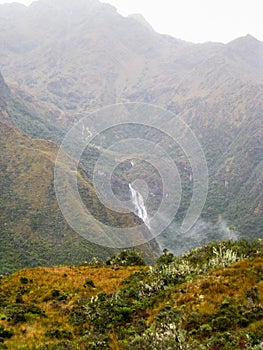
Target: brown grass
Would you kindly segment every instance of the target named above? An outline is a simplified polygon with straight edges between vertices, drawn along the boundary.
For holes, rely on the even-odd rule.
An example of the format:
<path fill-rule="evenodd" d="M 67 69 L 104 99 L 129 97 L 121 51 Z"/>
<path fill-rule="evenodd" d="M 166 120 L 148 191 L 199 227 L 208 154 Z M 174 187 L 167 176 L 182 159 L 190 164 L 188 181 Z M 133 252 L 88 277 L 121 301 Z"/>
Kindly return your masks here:
<path fill-rule="evenodd" d="M 73 331 L 68 314 L 69 310 L 79 298 L 89 298 L 103 291 L 111 294 L 121 288 L 121 281 L 142 268 L 136 267 L 121 268 L 115 272 L 112 268 L 101 267 L 97 268 L 84 266 L 76 267 L 65 267 L 59 266 L 52 268 L 39 268 L 22 270 L 12 275 L 3 278 L 0 284 L 0 293 L 4 294 L 10 304 L 15 302 L 16 293 L 22 285 L 27 291 L 23 296 L 23 300 L 28 303 L 35 303 L 49 316 L 45 318 L 40 316 L 33 317 L 30 321 L 13 326 L 5 320 L 1 320 L 0 324 L 8 329 L 13 328 L 16 336 L 5 342 L 9 349 L 19 349 L 24 345 L 30 345 L 30 349 L 44 344 L 57 342 L 44 336 L 48 329 L 58 328 Z M 246 291 L 255 285 L 259 291 L 259 302 L 263 303 L 263 285 L 262 276 L 263 256 L 252 259 L 243 260 L 228 268 L 215 270 L 199 279 L 189 281 L 175 287 L 175 291 L 168 300 L 159 300 L 153 309 L 144 311 L 148 323 L 152 322 L 167 302 L 172 306 L 179 306 L 184 305 L 186 312 L 196 311 L 200 314 L 211 314 L 227 297 L 233 297 L 237 300 L 246 303 Z M 67 302 L 53 300 L 49 298 L 54 289 L 59 290 L 61 294 L 67 293 L 68 298 Z M 249 325 L 250 330 L 260 329 L 263 325 L 262 320 Z M 112 349 L 120 349 L 116 337 L 112 333 Z M 21 284 L 20 277 L 25 277 L 32 281 L 27 284 Z M 87 279 L 93 280 L 96 288 L 84 284 Z"/>
<path fill-rule="evenodd" d="M 37 304 L 46 314 L 46 318 L 38 316 L 32 318 L 29 322 L 18 324 L 14 326 L 10 325 L 6 320 L 1 320 L 0 324 L 8 329 L 13 328 L 16 334 L 9 340 L 5 342 L 9 349 L 18 349 L 24 345 L 30 345 L 30 347 L 39 346 L 47 342 L 45 333 L 48 329 L 57 328 L 62 328 L 71 331 L 73 330 L 69 322 L 68 311 L 73 304 L 80 298 L 89 298 L 103 291 L 110 293 L 117 291 L 121 286 L 121 282 L 132 274 L 141 268 L 135 267 L 120 268 L 116 271 L 110 268 L 102 267 L 97 268 L 84 266 L 78 267 L 61 267 L 45 268 L 24 269 L 10 276 L 3 278 L 0 287 L 0 293 L 4 294 L 10 303 L 15 303 L 16 292 L 22 285 L 27 291 L 23 296 L 24 302 Z M 69 302 L 68 303 L 58 302 L 54 302 L 54 300 L 48 300 L 51 294 L 51 290 L 59 290 L 60 294 L 67 293 Z M 86 279 L 92 279 L 95 285 L 95 289 L 89 286 L 84 287 Z M 20 277 L 25 277 L 32 281 L 27 284 L 21 284 Z M 56 340 L 48 340 L 48 343 L 56 342 Z"/>
<path fill-rule="evenodd" d="M 197 310 L 202 314 L 211 314 L 227 297 L 234 297 L 241 301 L 245 301 L 245 292 L 253 286 L 258 286 L 260 299 L 263 301 L 263 281 L 258 281 L 259 272 L 258 272 L 263 265 L 263 258 L 259 257 L 252 261 L 248 259 L 243 260 L 225 269 L 220 269 L 212 272 L 206 276 L 196 281 L 185 283 L 184 285 L 180 285 L 180 291 L 176 292 L 173 297 L 175 305 L 185 305 L 188 310 Z M 180 292 L 183 288 L 184 292 Z"/>

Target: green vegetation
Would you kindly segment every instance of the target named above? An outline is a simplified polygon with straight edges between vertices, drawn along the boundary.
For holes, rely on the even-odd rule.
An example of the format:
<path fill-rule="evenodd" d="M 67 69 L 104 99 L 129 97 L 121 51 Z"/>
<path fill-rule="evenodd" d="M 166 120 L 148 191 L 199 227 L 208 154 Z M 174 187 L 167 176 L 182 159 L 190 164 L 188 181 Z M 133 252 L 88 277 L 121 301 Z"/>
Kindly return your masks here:
<path fill-rule="evenodd" d="M 8 126 L 0 122 L 0 146 L 1 150 L 0 175 L 0 183 L 1 191 L 0 204 L 1 208 L 0 215 L 0 273 L 9 273 L 24 267 L 47 266 L 65 264 L 78 264 L 85 261 L 90 261 L 95 255 L 101 261 L 115 252 L 114 250 L 91 243 L 76 234 L 66 222 L 59 208 L 55 194 L 54 187 L 53 172 L 58 146 L 48 140 L 36 140 L 21 134 L 17 129 Z M 98 220 L 118 221 L 119 225 L 133 223 L 136 218 L 133 214 L 124 219 L 112 217 L 111 212 L 106 208 L 100 209 L 101 205 L 89 180 L 85 175 L 79 174 L 79 187 L 80 193 L 85 193 L 83 199 L 91 210 L 97 211 Z M 152 242 L 139 248 L 150 262 L 154 256 Z M 104 232 L 97 232 L 95 227 L 91 224 L 87 229 L 98 234 Z"/>
<path fill-rule="evenodd" d="M 225 45 L 218 43 L 193 44 L 158 34 L 134 18 L 123 18 L 111 7 L 94 0 L 94 6 L 89 6 L 89 1 L 68 2 L 69 10 L 65 12 L 61 2 L 55 2 L 51 9 L 44 1 L 35 7 L 25 9 L 25 19 L 14 6 L 7 11 L 1 8 L 2 23 L 8 23 L 12 16 L 14 25 L 5 27 L 0 34 L 0 41 L 7 44 L 2 46 L 1 65 L 12 90 L 10 92 L 0 76 L 0 108 L 1 120 L 12 122 L 27 134 L 59 142 L 68 128 L 81 118 L 117 101 L 147 103 L 162 106 L 182 118 L 191 127 L 201 144 L 208 162 L 210 186 L 206 205 L 202 214 L 205 221 L 216 222 L 219 216 L 235 227 L 240 237 L 255 238 L 262 236 L 262 218 L 263 214 L 262 191 L 262 53 L 263 43 L 249 35 L 235 40 Z M 193 187 L 190 179 L 191 170 L 187 161 L 177 158 L 177 166 L 182 182 L 181 206 L 178 212 L 179 220 L 183 217 L 188 207 Z M 140 168 L 138 173 L 152 182 L 153 172 Z M 97 150 L 87 150 L 89 161 L 96 159 Z M 158 207 L 160 192 L 148 199 Z M 118 124 L 119 115 L 111 115 L 111 124 Z M 115 128 L 114 133 L 120 141 L 123 131 Z M 90 21 L 96 12 L 101 21 Z M 118 193 L 119 183 L 115 182 L 114 192 Z M 21 41 L 21 28 L 27 28 Z M 66 23 L 76 23 L 70 30 Z M 90 22 L 87 29 L 84 24 Z M 54 11 L 57 15 L 54 22 Z"/>
<path fill-rule="evenodd" d="M 263 243 L 261 239 L 250 242 L 243 240 L 238 242 L 229 241 L 213 243 L 190 251 L 180 258 L 174 256 L 166 250 L 153 266 L 120 266 L 108 265 L 109 261 L 115 261 L 117 254 L 103 263 L 86 266 L 27 269 L 2 278 L 0 285 L 0 334 L 4 334 L 2 342 L 7 349 L 49 350 L 62 349 L 80 350 L 89 349 L 150 349 L 231 350 L 242 349 L 257 350 L 261 349 L 263 340 Z M 126 250 L 125 256 L 135 256 L 132 251 Z M 17 295 L 22 295 L 22 301 L 16 302 Z"/>
<path fill-rule="evenodd" d="M 217 43 L 193 44 L 160 35 L 131 19 L 122 17 L 110 6 L 95 1 L 74 1 L 67 1 L 67 11 L 61 8 L 63 2 L 53 1 L 51 6 L 43 1 L 30 8 L 14 10 L 16 5 L 0 10 L 4 29 L 0 31 L 1 49 L 1 65 L 10 85 L 9 89 L 0 73 L 0 273 L 5 274 L 0 279 L 0 349 L 23 350 L 145 349 L 235 350 L 240 349 L 263 350 L 263 265 L 262 240 L 252 240 L 262 236 L 263 229 L 262 174 L 262 43 L 250 36 L 236 40 L 226 45 Z M 215 223 L 213 230 L 206 227 L 208 241 L 222 239 L 218 226 L 226 220 L 238 237 L 244 237 L 249 240 L 213 242 L 177 257 L 166 250 L 152 266 L 145 266 L 159 254 L 156 240 L 138 248 L 142 255 L 133 250 L 117 251 L 90 243 L 77 235 L 62 216 L 55 195 L 53 174 L 58 147 L 67 129 L 84 116 L 90 115 L 90 122 L 98 116 L 93 112 L 115 102 L 140 102 L 163 106 L 183 118 L 197 136 L 207 159 L 209 171 L 209 190 L 201 221 Z M 121 141 L 124 135 L 146 138 L 161 146 L 167 146 L 176 163 L 182 186 L 181 203 L 173 224 L 179 224 L 187 212 L 193 191 L 193 175 L 188 155 L 153 130 L 127 125 L 114 128 L 94 140 L 94 147 L 87 148 L 83 154 L 78 171 L 79 192 L 83 202 L 97 219 L 116 227 L 134 227 L 139 220 L 133 215 L 116 215 L 100 203 L 92 185 L 94 164 L 111 141 Z M 131 169 L 130 163 L 117 155 L 115 159 L 121 162 L 112 174 L 113 192 L 122 199 L 128 198 L 127 183 L 135 178 L 148 181 L 150 210 L 157 210 L 162 200 L 162 182 L 157 171 L 147 162 L 137 161 Z M 189 237 L 175 237 L 176 230 L 171 229 L 170 239 L 166 231 L 166 246 L 183 251 Z M 89 222 L 85 230 L 95 236 L 108 234 Z M 110 116 L 112 125 L 120 123 L 118 113 Z M 162 158 L 163 171 L 169 171 L 169 167 Z M 202 245 L 195 236 L 191 243 Z"/>
<path fill-rule="evenodd" d="M 11 99 L 7 109 L 9 113 L 12 117 L 12 121 L 22 132 L 35 138 L 47 139 L 57 143 L 60 144 L 62 140 L 65 132 L 62 127 L 57 126 L 52 123 L 48 121 L 43 117 L 39 115 L 31 110 L 30 106 L 27 106 L 24 100 L 17 100 Z"/>
<path fill-rule="evenodd" d="M 111 257 L 110 257 L 105 261 L 106 265 L 112 265 L 131 266 L 142 266 L 146 265 L 145 261 L 144 261 L 139 252 L 132 250 L 124 250 L 118 253 L 117 253 Z"/>

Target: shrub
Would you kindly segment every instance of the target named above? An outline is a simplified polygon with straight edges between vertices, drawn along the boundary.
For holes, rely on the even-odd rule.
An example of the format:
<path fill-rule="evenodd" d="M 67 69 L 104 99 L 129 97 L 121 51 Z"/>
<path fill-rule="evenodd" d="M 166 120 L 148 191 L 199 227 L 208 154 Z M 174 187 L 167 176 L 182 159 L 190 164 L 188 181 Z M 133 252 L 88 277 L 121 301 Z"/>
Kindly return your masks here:
<path fill-rule="evenodd" d="M 64 340 L 64 341 L 54 344 L 45 345 L 40 347 L 41 348 L 36 348 L 39 350 L 79 350 L 79 347 L 76 345 L 75 347 L 74 343 L 68 340 Z"/>
<path fill-rule="evenodd" d="M 17 294 L 15 301 L 15 303 L 22 304 L 23 302 L 23 296 L 21 294 Z"/>
<path fill-rule="evenodd" d="M 214 257 L 209 260 L 209 265 L 213 268 L 222 267 L 224 268 L 234 263 L 243 257 L 238 257 L 238 255 L 236 251 L 229 249 L 223 248 L 225 247 L 220 246 L 218 249 L 214 248 L 213 249 Z"/>
<path fill-rule="evenodd" d="M 53 329 L 46 331 L 45 336 L 50 337 L 48 338 L 62 339 L 66 339 L 70 340 L 74 337 L 73 336 L 71 331 L 62 329 L 63 330 L 57 329 Z"/>
<path fill-rule="evenodd" d="M 12 330 L 7 330 L 3 328 L 5 327 L 1 326 L 0 327 L 0 338 L 6 339 L 10 339 L 14 334 L 14 331 Z"/>
<path fill-rule="evenodd" d="M 37 315 L 44 316 L 45 312 L 40 308 L 36 305 L 32 304 L 15 304 L 7 307 L 5 311 L 6 313 L 7 318 L 9 322 L 17 323 L 22 322 L 26 322 L 31 313 L 31 315 Z"/>
<path fill-rule="evenodd" d="M 193 275 L 199 275 L 202 271 L 199 266 L 195 266 L 186 260 L 177 258 L 171 263 L 167 265 L 156 265 L 150 270 L 150 274 L 154 277 L 154 281 L 152 281 L 152 285 L 157 284 L 156 288 L 160 289 L 165 285 L 182 283 L 184 281 L 189 277 Z"/>
<path fill-rule="evenodd" d="M 200 326 L 200 331 L 201 335 L 205 336 L 205 337 L 211 334 L 212 331 L 212 327 L 208 324 L 204 324 Z"/>
<path fill-rule="evenodd" d="M 232 335 L 228 332 L 225 332 L 214 335 L 213 338 L 212 336 L 208 343 L 209 349 L 224 349 L 226 344 L 227 345 L 230 346 L 236 343 L 235 340 Z"/>
<path fill-rule="evenodd" d="M 89 279 L 86 279 L 84 286 L 87 287 L 85 286 L 90 286 L 94 288 L 95 288 L 95 284 L 94 284 L 93 280 Z"/>
<path fill-rule="evenodd" d="M 257 345 L 262 342 L 263 342 L 263 329 L 260 328 L 259 330 L 259 328 L 255 330 L 250 332 L 250 334 L 252 345 Z"/>
<path fill-rule="evenodd" d="M 5 295 L 1 293 L 0 294 L 0 308 L 6 306 L 7 304 L 6 295 Z"/>
<path fill-rule="evenodd" d="M 128 346 L 125 348 L 132 350 L 138 350 L 136 349 L 144 350 L 153 349 L 157 350 L 161 350 L 166 349 L 164 350 L 185 349 L 183 350 L 191 349 L 190 344 L 188 344 L 186 337 L 186 332 L 178 325 L 174 323 L 167 324 L 161 324 L 152 326 L 145 331 L 141 336 L 135 336 Z"/>
<path fill-rule="evenodd" d="M 259 302 L 259 291 L 257 286 L 255 286 L 247 290 L 245 294 L 247 298 L 252 300 L 254 304 Z"/>
<path fill-rule="evenodd" d="M 58 298 L 60 295 L 60 291 L 58 290 L 52 290 L 51 293 L 51 297 L 54 298 Z"/>
<path fill-rule="evenodd" d="M 29 283 L 29 279 L 26 277 L 20 277 L 20 283 L 23 284 L 28 284 Z"/>
<path fill-rule="evenodd" d="M 213 325 L 214 330 L 219 331 L 221 332 L 226 331 L 232 328 L 233 328 L 233 323 L 232 319 L 229 318 L 225 316 L 220 316 L 215 319 L 214 319 L 212 323 Z"/>
<path fill-rule="evenodd" d="M 146 264 L 140 253 L 134 250 L 127 249 L 120 252 L 106 259 L 105 262 L 106 265 L 113 265 L 115 264 L 123 266 L 145 266 Z"/>
<path fill-rule="evenodd" d="M 165 250 L 164 248 L 163 253 L 156 261 L 157 264 L 162 264 L 166 265 L 170 263 L 174 260 L 174 255 L 166 249 Z"/>

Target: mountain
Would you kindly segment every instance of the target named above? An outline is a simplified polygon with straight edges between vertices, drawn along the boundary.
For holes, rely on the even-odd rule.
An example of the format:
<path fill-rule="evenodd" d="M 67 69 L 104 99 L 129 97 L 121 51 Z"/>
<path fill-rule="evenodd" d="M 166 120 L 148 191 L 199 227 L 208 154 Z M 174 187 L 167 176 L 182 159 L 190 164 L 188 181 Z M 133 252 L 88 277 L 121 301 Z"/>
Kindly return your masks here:
<path fill-rule="evenodd" d="M 25 133 L 34 137 L 44 138 L 59 143 L 62 139 L 65 132 L 61 127 L 52 124 L 45 120 L 36 106 L 33 109 L 31 104 L 29 104 L 26 97 L 18 95 L 9 89 L 0 71 L 0 120 L 11 126 L 15 126 Z"/>
<path fill-rule="evenodd" d="M 137 13 L 136 14 L 132 14 L 127 17 L 137 20 L 140 24 L 142 24 L 147 28 L 151 30 L 155 30 L 152 27 L 141 14 Z"/>
<path fill-rule="evenodd" d="M 199 140 L 208 164 L 209 186 L 207 200 L 199 222 L 187 237 L 175 237 L 173 225 L 160 239 L 163 247 L 168 247 L 178 254 L 187 249 L 187 245 L 203 243 L 202 230 L 206 227 L 205 240 L 220 239 L 221 232 L 214 234 L 219 226 L 230 227 L 236 237 L 261 237 L 263 233 L 262 172 L 262 115 L 263 67 L 262 63 L 263 43 L 249 35 L 235 40 L 227 44 L 216 43 L 194 44 L 156 33 L 139 15 L 126 17 L 119 15 L 114 7 L 96 0 L 62 1 L 40 0 L 27 7 L 16 4 L 0 6 L 0 63 L 2 71 L 14 99 L 19 102 L 19 108 L 12 108 L 4 118 L 10 120 L 27 134 L 37 138 L 44 138 L 60 143 L 65 133 L 76 121 L 108 105 L 125 102 L 139 102 L 157 105 L 166 109 L 174 114 L 174 121 L 179 116 L 190 126 Z M 186 212 L 193 189 L 190 179 L 191 171 L 188 160 L 176 152 L 177 164 L 185 193 L 179 213 L 180 219 Z M 86 169 L 87 182 L 92 180 L 89 166 L 94 164 L 100 153 L 109 154 L 100 144 L 107 145 L 101 141 L 85 156 L 89 163 Z M 154 188 L 159 187 L 150 167 L 141 171 L 134 168 L 141 180 L 151 179 Z M 119 193 L 121 188 L 127 191 L 127 179 L 114 179 L 115 191 Z M 111 124 L 117 124 L 120 115 L 111 115 Z M 123 130 L 119 130 L 115 140 L 126 134 Z M 161 187 L 154 194 L 161 195 Z M 125 170 L 129 173 L 128 165 L 124 165 Z"/>
<path fill-rule="evenodd" d="M 91 243 L 95 240 L 89 241 L 76 234 L 68 224 L 62 214 L 56 198 L 54 186 L 54 169 L 58 147 L 53 143 L 46 140 L 33 139 L 21 134 L 19 131 L 0 122 L 1 165 L 0 174 L 1 194 L 0 233 L 1 247 L 0 260 L 1 272 L 8 272 L 28 266 L 48 266 L 58 264 L 75 264 L 95 258 L 104 259 L 115 250 Z M 87 204 L 89 210 L 98 211 L 99 204 L 95 191 L 87 179 L 79 176 L 79 191 L 88 195 L 83 195 L 83 199 Z M 101 209 L 96 216 L 100 220 L 109 224 L 114 225 L 115 220 L 118 220 L 118 225 L 128 225 L 135 221 L 135 217 L 124 217 L 118 216 L 112 220 L 112 214 L 109 210 Z M 151 242 L 136 248 L 150 261 L 160 253 L 157 243 Z M 105 234 L 92 221 L 87 228 L 91 237 L 94 233 L 101 236 L 101 243 Z M 66 164 L 65 171 L 69 171 Z M 111 233 L 109 228 L 107 234 Z"/>
<path fill-rule="evenodd" d="M 74 232 L 65 220 L 59 207 L 55 193 L 54 182 L 54 171 L 58 149 L 57 145 L 50 140 L 31 138 L 17 129 L 15 125 L 16 120 L 8 110 L 9 102 L 12 98 L 9 89 L 1 75 L 0 84 L 0 131 L 1 161 L 0 178 L 1 192 L 0 203 L 1 207 L 0 218 L 0 243 L 1 247 L 0 260 L 0 272 L 10 272 L 28 266 L 32 266 L 79 263 L 97 257 L 103 260 L 115 250 L 98 245 L 86 240 Z M 98 219 L 114 226 L 118 219 L 118 225 L 128 225 L 138 221 L 135 216 L 113 216 L 110 210 L 101 208 L 93 187 L 83 172 L 80 168 L 78 185 L 83 200 Z M 149 262 L 160 253 L 156 242 L 150 242 L 138 248 Z M 91 222 L 86 229 L 92 237 L 94 233 L 102 238 L 105 233 L 100 231 L 98 226 Z M 63 164 L 65 173 L 69 172 L 72 161 L 65 155 L 70 160 Z M 22 115 L 17 112 L 19 117 L 26 122 Z M 107 234 L 111 233 L 109 228 Z"/>
<path fill-rule="evenodd" d="M 53 181 L 53 169 L 56 156 L 57 146 L 48 141 L 31 139 L 21 134 L 15 129 L 0 122 L 1 144 L 1 170 L 0 174 L 1 192 L 1 247 L 0 260 L 1 272 L 8 272 L 27 266 L 33 266 L 79 262 L 91 259 L 94 255 L 105 256 L 111 251 L 86 242 L 75 234 L 65 221 L 60 211 L 54 194 Z"/>
<path fill-rule="evenodd" d="M 114 7 L 101 3 L 97 0 L 84 1 L 80 0 L 76 4 L 69 0 L 52 2 L 46 0 L 33 3 L 29 8 L 14 5 L 10 6 L 4 5 L 0 7 L 1 21 L 0 46 L 2 54 L 1 65 L 3 73 L 9 84 L 18 92 L 25 93 L 47 111 L 46 118 L 64 125 L 71 124 L 78 118 L 77 114 L 81 112 L 85 113 L 93 111 L 102 106 L 125 100 L 134 100 L 145 91 L 158 90 L 167 85 L 167 76 L 170 81 L 177 81 L 184 76 L 185 72 L 216 51 L 220 44 L 204 44 L 204 50 L 198 45 L 194 45 L 166 36 L 159 35 L 143 23 L 138 22 L 138 18 L 131 17 L 125 18 L 119 15 Z M 9 26 L 10 21 L 15 24 L 13 28 Z"/>
<path fill-rule="evenodd" d="M 210 187 L 205 211 L 207 216 L 222 215 L 234 225 L 242 235 L 262 235 L 263 229 L 261 220 L 263 213 L 261 196 L 263 160 L 262 156 L 263 104 L 263 68 L 261 59 L 263 52 L 263 43 L 250 36 L 235 40 L 230 43 L 218 54 L 210 58 L 195 69 L 174 92 L 170 108 L 177 110 L 194 130 L 200 141 L 206 154 L 206 158 L 208 162 L 210 178 Z"/>

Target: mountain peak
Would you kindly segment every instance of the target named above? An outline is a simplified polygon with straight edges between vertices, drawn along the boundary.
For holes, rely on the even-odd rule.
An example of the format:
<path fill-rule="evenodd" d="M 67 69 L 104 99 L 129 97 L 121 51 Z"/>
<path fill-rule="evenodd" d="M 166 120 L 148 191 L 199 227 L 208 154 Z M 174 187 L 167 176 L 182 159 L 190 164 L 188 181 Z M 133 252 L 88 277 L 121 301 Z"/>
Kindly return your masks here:
<path fill-rule="evenodd" d="M 138 13 L 134 13 L 136 14 L 131 14 L 127 17 L 130 18 L 131 18 L 135 20 L 147 28 L 154 31 L 154 29 L 152 27 L 147 21 L 144 17 L 144 16 Z"/>
<path fill-rule="evenodd" d="M 260 41 L 259 40 L 250 34 L 248 34 L 242 38 L 245 40 L 256 41 Z"/>
<path fill-rule="evenodd" d="M 52 9 L 58 11 L 63 11 L 63 12 L 67 11 L 77 13 L 81 12 L 83 15 L 87 13 L 90 13 L 95 10 L 102 8 L 109 11 L 113 12 L 117 11 L 115 7 L 110 4 L 104 3 L 98 0 L 77 0 L 79 1 L 71 0 L 55 0 L 57 1 L 49 0 L 40 0 L 33 2 L 30 7 L 35 9 L 36 8 Z"/>
<path fill-rule="evenodd" d="M 250 34 L 247 34 L 247 35 L 240 37 L 232 41 L 227 44 L 228 45 L 232 46 L 233 45 L 259 45 L 263 43 L 256 38 Z"/>

